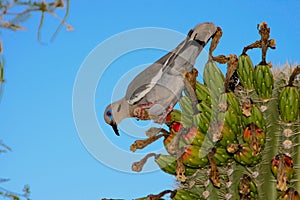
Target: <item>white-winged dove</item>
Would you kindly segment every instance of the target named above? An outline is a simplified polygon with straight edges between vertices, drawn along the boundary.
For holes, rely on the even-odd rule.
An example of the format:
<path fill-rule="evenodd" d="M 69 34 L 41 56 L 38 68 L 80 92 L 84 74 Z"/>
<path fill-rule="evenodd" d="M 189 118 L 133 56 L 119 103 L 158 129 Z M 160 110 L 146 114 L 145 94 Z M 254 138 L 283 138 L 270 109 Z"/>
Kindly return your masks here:
<path fill-rule="evenodd" d="M 209 22 L 198 24 L 194 29 L 190 30 L 185 40 L 179 44 L 176 48 L 151 65 L 135 77 L 128 86 L 125 97 L 107 106 L 107 107 L 104 113 L 104 118 L 107 123 L 112 126 L 116 134 L 119 135 L 117 125 L 125 118 L 135 117 L 136 119 L 147 120 L 152 119 L 159 123 L 162 123 L 164 119 L 181 97 L 184 86 L 184 79 L 183 74 L 186 72 L 191 72 L 195 63 L 196 59 L 204 47 L 216 32 L 218 27 L 214 24 Z"/>

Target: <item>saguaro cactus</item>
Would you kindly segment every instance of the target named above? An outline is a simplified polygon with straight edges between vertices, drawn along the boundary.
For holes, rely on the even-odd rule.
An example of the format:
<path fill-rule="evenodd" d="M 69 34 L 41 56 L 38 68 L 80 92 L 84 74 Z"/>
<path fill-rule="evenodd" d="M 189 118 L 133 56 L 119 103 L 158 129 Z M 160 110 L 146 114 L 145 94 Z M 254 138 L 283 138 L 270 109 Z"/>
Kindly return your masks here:
<path fill-rule="evenodd" d="M 181 110 L 173 110 L 166 119 L 166 123 L 171 130 L 163 130 L 161 135 L 153 135 L 145 141 L 135 141 L 141 149 L 156 139 L 164 137 L 164 144 L 170 155 L 159 155 L 151 154 L 139 162 L 134 163 L 133 169 L 137 171 L 141 169 L 148 158 L 153 156 L 159 167 L 165 172 L 176 176 L 180 184 L 176 190 L 166 190 L 156 195 L 150 195 L 142 199 L 159 199 L 168 193 L 172 199 L 207 199 L 211 200 L 218 199 L 234 200 L 238 199 L 247 200 L 263 199 L 298 200 L 300 188 L 300 151 L 299 120 L 299 83 L 297 76 L 300 72 L 300 66 L 271 70 L 271 64 L 266 62 L 266 54 L 268 47 L 275 49 L 275 40 L 269 39 L 270 29 L 265 22 L 258 25 L 261 39 L 244 48 L 242 55 L 238 57 L 234 55 L 217 57 L 213 57 L 211 51 L 209 60 L 204 69 L 204 85 L 197 81 L 194 88 L 198 101 L 197 108 L 199 112 L 194 112 L 189 96 L 183 96 L 180 102 Z M 245 53 L 251 48 L 262 48 L 262 59 L 254 68 L 250 56 Z M 226 76 L 224 76 L 215 63 L 214 58 L 221 58 L 226 61 L 228 66 Z M 232 84 L 232 80 L 239 78 L 240 82 Z"/>

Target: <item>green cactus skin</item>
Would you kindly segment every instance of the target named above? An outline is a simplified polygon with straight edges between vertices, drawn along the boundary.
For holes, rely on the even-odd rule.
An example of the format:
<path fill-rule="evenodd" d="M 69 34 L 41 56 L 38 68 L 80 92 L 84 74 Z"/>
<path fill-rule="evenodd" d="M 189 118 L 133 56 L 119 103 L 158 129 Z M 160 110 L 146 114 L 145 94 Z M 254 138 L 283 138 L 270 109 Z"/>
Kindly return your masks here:
<path fill-rule="evenodd" d="M 238 145 L 239 150 L 235 153 L 234 154 L 234 159 L 239 163 L 242 165 L 247 166 L 253 166 L 258 163 L 260 162 L 261 158 L 261 154 L 253 155 L 253 151 L 248 144 L 245 143 L 243 144 Z"/>
<path fill-rule="evenodd" d="M 220 147 L 216 147 L 216 151 L 213 158 L 214 158 L 215 163 L 216 161 L 217 166 L 223 166 L 232 161 L 232 156 L 227 152 L 225 148 Z"/>
<path fill-rule="evenodd" d="M 211 109 L 212 105 L 211 104 L 207 105 L 207 104 L 200 102 L 202 103 L 198 103 L 197 106 L 197 107 L 200 112 L 200 113 L 204 113 L 209 120 L 211 119 L 212 111 L 212 107 Z"/>
<path fill-rule="evenodd" d="M 211 98 L 209 89 L 204 85 L 200 83 L 197 80 L 196 84 L 196 88 L 195 92 L 197 97 L 199 101 L 205 103 L 207 105 L 211 105 Z"/>
<path fill-rule="evenodd" d="M 200 199 L 200 196 L 197 194 L 191 192 L 187 190 L 181 189 L 177 190 L 176 189 L 176 193 L 174 197 L 171 198 L 174 200 L 193 200 Z"/>
<path fill-rule="evenodd" d="M 194 127 L 190 128 L 187 134 L 183 135 L 182 134 L 182 138 L 186 145 L 190 145 L 190 144 L 198 146 L 198 147 L 207 148 L 207 149 L 213 146 L 213 144 L 205 137 L 207 137 L 206 134 L 202 133 L 197 127 Z"/>
<path fill-rule="evenodd" d="M 230 144 L 233 143 L 238 143 L 237 136 L 237 135 L 232 128 L 231 129 L 230 123 L 224 123 L 221 131 L 222 136 L 221 140 L 218 141 L 216 145 L 225 148 Z"/>
<path fill-rule="evenodd" d="M 239 65 L 237 69 L 237 73 L 239 78 L 242 85 L 246 91 L 251 91 L 255 89 L 254 82 L 254 68 L 251 60 L 249 56 L 245 54 L 241 54 L 238 59 Z"/>
<path fill-rule="evenodd" d="M 162 170 L 167 173 L 172 175 L 176 175 L 176 168 L 177 166 L 176 157 L 174 156 L 159 154 L 161 155 L 159 155 L 155 157 L 155 161 Z M 196 169 L 188 168 L 190 167 L 185 167 L 185 174 L 186 176 L 190 176 L 194 174 L 196 171 Z"/>
<path fill-rule="evenodd" d="M 166 124 L 170 124 L 175 121 L 181 121 L 181 111 L 175 109 L 171 111 L 168 115 L 166 119 Z"/>
<path fill-rule="evenodd" d="M 193 114 L 194 114 L 191 100 L 186 96 L 183 96 L 180 100 L 179 102 L 181 110 L 182 110 L 181 121 L 182 125 L 186 128 L 190 128 L 193 124 Z"/>
<path fill-rule="evenodd" d="M 193 116 L 193 124 L 194 126 L 198 126 L 200 130 L 201 131 L 206 134 L 209 127 L 209 125 L 211 120 L 212 114 L 212 110 L 210 106 L 203 103 L 199 103 L 197 106 L 200 113 L 197 114 Z"/>
<path fill-rule="evenodd" d="M 246 128 L 249 124 L 253 123 L 264 131 L 266 131 L 266 121 L 264 117 L 262 112 L 260 110 L 257 105 L 252 105 L 252 107 L 251 116 L 247 117 L 243 115 L 242 114 L 242 119 L 243 127 Z"/>
<path fill-rule="evenodd" d="M 210 122 L 210 115 L 209 117 L 204 113 L 199 113 L 193 116 L 193 124 L 194 126 L 198 126 L 201 132 L 202 131 L 203 133 L 207 133 L 207 132 L 209 128 Z"/>
<path fill-rule="evenodd" d="M 200 168 L 206 166 L 208 163 L 208 159 L 206 156 L 207 152 L 203 149 L 198 146 L 194 145 L 189 145 L 185 147 L 185 150 L 182 156 L 183 161 L 184 165 L 185 165 L 192 168 Z"/>
<path fill-rule="evenodd" d="M 296 121 L 298 117 L 299 109 L 299 93 L 298 89 L 294 86 L 285 86 L 279 96 L 279 108 L 281 119 L 283 122 L 287 123 L 291 123 Z"/>
<path fill-rule="evenodd" d="M 234 109 L 230 106 L 229 106 L 226 112 L 218 114 L 217 120 L 222 121 L 228 126 L 229 126 L 232 131 L 234 132 L 235 136 L 240 135 L 241 131 L 241 119 L 240 117 Z"/>
<path fill-rule="evenodd" d="M 263 100 L 268 100 L 272 97 L 272 93 L 274 86 L 273 74 L 272 73 L 269 65 L 257 65 L 254 71 L 254 79 L 255 87 L 259 97 Z"/>
<path fill-rule="evenodd" d="M 295 167 L 295 171 L 294 180 L 296 180 L 297 181 L 293 182 L 293 186 L 297 191 L 299 194 L 300 190 L 300 166 L 299 168 L 300 162 L 300 145 L 297 145 L 293 146 L 293 153 L 294 153 L 292 157 L 294 161 Z M 295 140 L 295 144 L 300 144 L 300 139 L 299 135 L 295 135 L 293 136 L 295 137 L 291 138 L 294 142 Z M 297 128 L 299 133 L 300 129 L 299 126 Z M 299 120 L 298 119 L 298 123 L 299 125 Z M 298 200 L 299 200 L 299 196 L 298 195 Z"/>
<path fill-rule="evenodd" d="M 233 92 L 227 92 L 225 93 L 224 93 L 220 96 L 219 101 L 219 105 L 222 104 L 226 103 L 229 108 L 229 106 L 232 107 L 235 111 L 236 113 L 237 111 L 237 115 L 241 115 L 242 112 L 239 104 L 239 100 L 237 98 L 234 94 Z"/>
<path fill-rule="evenodd" d="M 272 159 L 274 155 L 278 154 L 280 147 L 280 141 L 281 127 L 279 123 L 278 100 L 276 97 L 278 96 L 278 88 L 282 87 L 282 85 L 278 84 L 279 80 L 276 80 L 274 85 L 275 87 L 272 94 L 273 94 L 272 100 L 263 103 L 257 106 L 257 108 L 263 106 L 267 108 L 262 114 L 264 121 L 264 125 L 255 124 L 264 131 L 266 135 L 266 140 L 265 147 L 261 153 L 262 155 L 262 161 L 260 167 L 259 165 L 253 169 L 259 172 L 258 178 L 257 176 L 256 180 L 257 183 L 263 183 L 260 188 L 258 186 L 259 199 L 276 199 L 278 194 L 276 188 L 276 181 L 274 178 L 270 169 L 270 164 L 269 164 Z"/>
<path fill-rule="evenodd" d="M 215 63 L 216 62 L 210 61 L 208 61 L 205 66 L 204 69 L 203 77 L 205 85 L 206 85 L 210 92 L 210 95 L 212 99 L 212 101 L 218 101 L 218 96 L 219 98 L 220 94 L 224 92 L 224 83 L 225 77 Z"/>

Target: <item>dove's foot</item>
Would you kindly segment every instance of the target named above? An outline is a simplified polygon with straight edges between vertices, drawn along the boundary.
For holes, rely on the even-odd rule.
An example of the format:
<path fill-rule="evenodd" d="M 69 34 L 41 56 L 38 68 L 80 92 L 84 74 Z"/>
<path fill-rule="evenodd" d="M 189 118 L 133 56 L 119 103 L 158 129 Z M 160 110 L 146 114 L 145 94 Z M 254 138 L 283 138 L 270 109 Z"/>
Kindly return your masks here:
<path fill-rule="evenodd" d="M 193 68 L 191 72 L 185 72 L 183 73 L 183 77 L 187 79 L 187 80 L 190 84 L 192 86 L 193 90 L 196 90 L 196 83 L 198 74 L 198 70 L 195 68 Z"/>
<path fill-rule="evenodd" d="M 145 120 L 149 120 L 150 118 L 149 113 L 145 110 L 152 107 L 153 103 L 151 102 L 150 102 L 146 104 L 142 104 L 136 107 L 133 111 L 133 116 L 137 119 Z"/>

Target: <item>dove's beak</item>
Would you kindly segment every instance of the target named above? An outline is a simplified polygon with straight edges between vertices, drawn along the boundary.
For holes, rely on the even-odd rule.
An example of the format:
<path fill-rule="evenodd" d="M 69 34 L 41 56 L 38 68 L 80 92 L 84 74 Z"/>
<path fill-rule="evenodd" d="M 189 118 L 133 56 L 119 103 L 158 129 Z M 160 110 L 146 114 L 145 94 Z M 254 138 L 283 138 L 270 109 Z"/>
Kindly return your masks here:
<path fill-rule="evenodd" d="M 112 127 L 114 131 L 117 136 L 120 136 L 117 125 L 117 123 L 113 121 L 109 124 L 112 126 Z"/>

